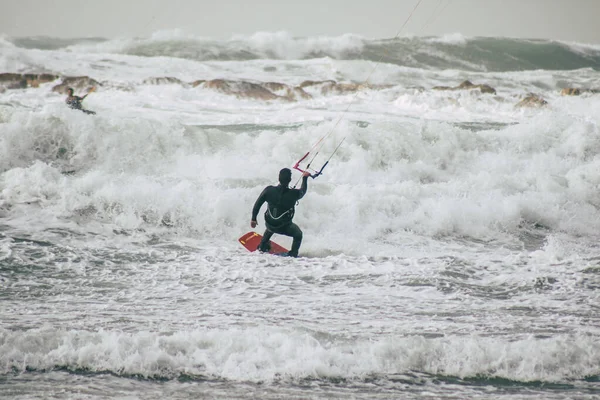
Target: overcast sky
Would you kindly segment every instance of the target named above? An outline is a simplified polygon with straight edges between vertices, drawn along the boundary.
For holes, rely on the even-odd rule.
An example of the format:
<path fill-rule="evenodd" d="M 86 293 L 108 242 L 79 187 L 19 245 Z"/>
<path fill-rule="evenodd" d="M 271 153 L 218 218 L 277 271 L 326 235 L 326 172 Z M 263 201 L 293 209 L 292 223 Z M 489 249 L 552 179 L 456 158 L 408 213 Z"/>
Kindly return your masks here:
<path fill-rule="evenodd" d="M 151 0 L 0 0 L 0 33 L 10 36 L 103 37 L 147 36 L 159 30 L 181 29 L 186 33 L 219 39 L 228 39 L 237 34 L 286 31 L 295 36 L 336 36 L 346 33 L 352 33 L 371 38 L 392 38 L 400 31 L 401 35 L 436 35 L 460 33 L 466 36 L 495 36 L 554 39 L 587 43 L 600 43 L 600 0 L 422 0 L 405 27 L 400 29 L 419 0 Z"/>

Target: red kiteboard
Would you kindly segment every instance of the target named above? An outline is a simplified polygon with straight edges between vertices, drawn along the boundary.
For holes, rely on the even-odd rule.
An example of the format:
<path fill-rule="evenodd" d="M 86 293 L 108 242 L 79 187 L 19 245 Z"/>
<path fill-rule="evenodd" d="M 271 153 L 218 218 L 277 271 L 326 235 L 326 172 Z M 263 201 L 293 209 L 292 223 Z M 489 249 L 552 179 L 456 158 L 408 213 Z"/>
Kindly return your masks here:
<path fill-rule="evenodd" d="M 255 232 L 248 232 L 239 238 L 239 242 L 248 250 L 252 252 L 256 251 L 259 244 L 263 236 Z M 270 249 L 269 254 L 279 254 L 286 253 L 289 251 L 280 245 L 270 240 Z"/>

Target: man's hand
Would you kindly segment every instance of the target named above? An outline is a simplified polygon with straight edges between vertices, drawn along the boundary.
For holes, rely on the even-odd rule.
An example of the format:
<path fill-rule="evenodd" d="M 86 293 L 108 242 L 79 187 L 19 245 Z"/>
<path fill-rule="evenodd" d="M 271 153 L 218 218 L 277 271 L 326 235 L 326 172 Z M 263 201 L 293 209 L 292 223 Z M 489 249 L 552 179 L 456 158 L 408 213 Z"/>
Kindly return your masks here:
<path fill-rule="evenodd" d="M 311 176 L 310 172 L 306 171 L 303 173 L 303 177 L 306 177 Z"/>
<path fill-rule="evenodd" d="M 257 222 L 256 220 L 252 220 L 250 225 L 253 229 L 254 228 L 257 226 Z"/>

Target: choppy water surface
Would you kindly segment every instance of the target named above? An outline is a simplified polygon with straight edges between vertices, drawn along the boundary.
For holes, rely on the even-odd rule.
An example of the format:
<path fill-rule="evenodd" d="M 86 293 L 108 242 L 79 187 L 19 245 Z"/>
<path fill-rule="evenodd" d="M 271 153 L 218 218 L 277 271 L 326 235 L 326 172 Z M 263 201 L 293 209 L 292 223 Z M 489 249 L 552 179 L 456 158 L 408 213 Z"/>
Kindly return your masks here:
<path fill-rule="evenodd" d="M 549 42 L 455 37 L 372 41 L 349 35 L 338 38 L 292 38 L 283 34 L 261 34 L 222 42 L 163 34 L 144 39 L 67 41 L 49 38 L 1 39 L 0 72 L 57 74 L 58 80 L 23 89 L 3 88 L 0 100 L 0 397 L 26 399 L 51 398 L 265 398 L 591 399 L 600 396 L 600 173 L 600 95 L 560 96 L 562 87 L 597 88 L 599 51 L 596 47 Z M 236 239 L 249 229 L 252 204 L 264 186 L 275 183 L 279 168 L 290 167 L 329 131 L 318 165 L 346 138 L 321 177 L 309 181 L 309 192 L 297 207 L 295 222 L 305 231 L 300 259 L 289 259 L 245 252 Z M 67 76 L 88 76 L 100 85 L 84 102 L 95 116 L 68 109 L 54 88 Z M 465 80 L 494 87 L 495 95 L 474 90 L 432 90 L 433 86 L 456 86 Z M 549 103 L 541 108 L 514 107 L 530 91 Z M 284 98 L 280 87 L 294 88 L 309 80 L 319 82 Z M 226 87 L 192 81 L 234 81 Z M 369 77 L 370 86 L 351 87 Z M 288 238 L 276 237 L 277 242 L 289 246 Z M 273 89 L 274 99 L 258 87 Z"/>

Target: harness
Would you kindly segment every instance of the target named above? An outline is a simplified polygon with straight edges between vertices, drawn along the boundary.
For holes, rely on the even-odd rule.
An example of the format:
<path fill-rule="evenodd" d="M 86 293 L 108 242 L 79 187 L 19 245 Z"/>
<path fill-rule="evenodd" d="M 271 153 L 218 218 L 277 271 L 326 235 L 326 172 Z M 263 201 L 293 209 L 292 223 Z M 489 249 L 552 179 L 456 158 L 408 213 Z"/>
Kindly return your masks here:
<path fill-rule="evenodd" d="M 280 215 L 278 217 L 274 216 L 269 207 L 267 207 L 267 213 L 270 218 L 277 221 L 278 220 L 285 216 L 286 214 L 290 213 L 290 214 L 289 218 L 292 219 L 295 213 L 293 208 L 291 208 L 284 212 Z M 277 212 L 277 208 L 275 207 L 273 211 L 274 211 L 275 215 Z"/>
<path fill-rule="evenodd" d="M 278 215 L 278 209 L 282 203 L 282 199 L 284 192 L 287 188 L 283 188 L 279 191 L 280 193 L 279 200 L 272 210 L 270 206 L 267 206 L 267 210 L 265 214 L 270 219 L 275 222 L 279 222 L 283 217 L 287 216 L 291 222 L 295 213 L 294 206 L 290 208 Z M 282 224 L 275 226 L 278 227 L 284 225 L 284 223 L 280 223 Z"/>

